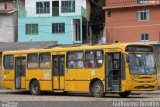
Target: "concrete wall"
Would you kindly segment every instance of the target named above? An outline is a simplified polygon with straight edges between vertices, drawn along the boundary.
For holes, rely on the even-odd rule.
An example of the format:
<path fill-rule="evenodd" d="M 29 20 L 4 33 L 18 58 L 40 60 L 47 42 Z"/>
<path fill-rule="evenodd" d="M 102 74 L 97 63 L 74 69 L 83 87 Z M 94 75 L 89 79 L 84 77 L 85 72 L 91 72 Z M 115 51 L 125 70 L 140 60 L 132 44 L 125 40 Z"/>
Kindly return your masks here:
<path fill-rule="evenodd" d="M 19 42 L 23 42 L 38 41 L 58 41 L 59 44 L 69 44 L 78 43 L 82 43 L 82 40 L 80 41 L 74 41 L 73 32 L 74 32 L 73 25 L 73 21 L 74 19 L 78 19 L 80 20 L 80 24 L 81 28 L 82 29 L 82 17 L 80 16 L 60 17 L 61 16 L 57 17 L 37 17 L 19 18 L 18 23 L 19 24 L 18 27 L 19 30 L 18 31 L 19 36 L 18 39 Z M 36 24 L 37 22 L 38 26 L 38 35 L 26 35 L 25 30 L 25 25 L 28 24 L 33 24 L 31 23 Z M 59 34 L 52 34 L 52 23 L 65 23 L 65 33 Z M 81 39 L 82 37 L 82 32 L 83 31 L 81 30 Z"/>
<path fill-rule="evenodd" d="M 14 28 L 14 21 L 13 14 L 9 14 L 5 15 L 1 14 L 0 17 L 0 42 L 14 42 L 15 40 L 15 35 L 16 37 L 15 32 L 16 30 Z"/>
<path fill-rule="evenodd" d="M 146 7 L 141 6 L 139 7 L 131 7 L 125 8 L 111 9 L 107 11 L 106 12 L 106 25 L 107 41 L 108 43 L 112 43 L 116 41 L 123 42 L 144 42 L 146 41 L 141 41 L 141 34 L 145 34 L 143 33 L 149 34 L 149 41 L 147 42 L 153 41 L 155 42 L 160 41 L 160 20 L 157 19 L 160 19 L 160 14 L 159 16 L 160 11 L 160 7 L 158 6 L 144 6 Z M 137 18 L 137 11 L 142 9 L 148 9 L 149 11 L 149 20 L 147 21 L 138 21 Z M 108 12 L 111 12 L 111 17 L 108 16 Z"/>

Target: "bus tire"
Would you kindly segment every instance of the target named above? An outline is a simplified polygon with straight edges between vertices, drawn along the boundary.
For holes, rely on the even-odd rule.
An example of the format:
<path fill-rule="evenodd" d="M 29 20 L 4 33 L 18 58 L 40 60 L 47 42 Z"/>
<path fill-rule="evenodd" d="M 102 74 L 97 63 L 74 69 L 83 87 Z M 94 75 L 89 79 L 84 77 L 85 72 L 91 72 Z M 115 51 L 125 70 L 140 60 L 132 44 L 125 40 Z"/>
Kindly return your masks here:
<path fill-rule="evenodd" d="M 105 93 L 104 92 L 104 88 L 103 84 L 99 79 L 97 82 L 96 80 L 93 84 L 92 89 L 92 93 L 94 97 L 99 97 L 97 98 L 104 97 Z"/>
<path fill-rule="evenodd" d="M 33 80 L 30 84 L 30 93 L 33 95 L 40 95 L 41 91 L 40 93 L 40 86 L 39 81 L 35 80 Z"/>
<path fill-rule="evenodd" d="M 118 93 L 121 98 L 125 98 L 129 97 L 130 93 L 132 92 L 130 91 L 125 91 L 127 92 L 122 92 Z"/>

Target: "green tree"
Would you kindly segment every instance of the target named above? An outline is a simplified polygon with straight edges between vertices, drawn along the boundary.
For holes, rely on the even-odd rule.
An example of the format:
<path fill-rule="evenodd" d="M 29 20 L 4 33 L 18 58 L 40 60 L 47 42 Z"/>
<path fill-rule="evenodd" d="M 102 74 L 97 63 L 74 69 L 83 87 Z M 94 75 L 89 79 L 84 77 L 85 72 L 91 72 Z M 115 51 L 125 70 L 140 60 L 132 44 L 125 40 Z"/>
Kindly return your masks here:
<path fill-rule="evenodd" d="M 89 24 L 92 28 L 93 37 L 96 38 L 97 38 L 101 35 L 100 34 L 103 30 L 105 22 L 105 11 L 102 9 L 105 4 L 105 0 L 91 0 L 91 18 Z"/>

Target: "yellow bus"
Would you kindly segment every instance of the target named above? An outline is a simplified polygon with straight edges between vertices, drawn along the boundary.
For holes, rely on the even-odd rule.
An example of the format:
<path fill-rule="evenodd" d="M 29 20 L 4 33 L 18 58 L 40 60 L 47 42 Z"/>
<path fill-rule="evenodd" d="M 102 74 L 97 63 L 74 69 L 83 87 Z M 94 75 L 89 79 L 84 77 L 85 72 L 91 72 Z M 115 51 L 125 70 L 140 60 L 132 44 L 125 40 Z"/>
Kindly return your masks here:
<path fill-rule="evenodd" d="M 86 45 L 78 46 L 55 47 L 48 49 L 33 49 L 17 51 L 13 51 L 3 52 L 2 59 L 2 87 L 15 90 L 28 90 L 34 95 L 39 95 L 42 91 L 63 92 L 87 92 L 91 95 L 97 97 L 103 97 L 107 93 L 118 93 L 122 97 L 128 97 L 132 91 L 150 91 L 157 90 L 158 86 L 158 74 L 155 59 L 153 47 L 149 45 L 136 44 L 114 43 L 116 44 L 104 45 L 100 45 L 90 46 Z"/>

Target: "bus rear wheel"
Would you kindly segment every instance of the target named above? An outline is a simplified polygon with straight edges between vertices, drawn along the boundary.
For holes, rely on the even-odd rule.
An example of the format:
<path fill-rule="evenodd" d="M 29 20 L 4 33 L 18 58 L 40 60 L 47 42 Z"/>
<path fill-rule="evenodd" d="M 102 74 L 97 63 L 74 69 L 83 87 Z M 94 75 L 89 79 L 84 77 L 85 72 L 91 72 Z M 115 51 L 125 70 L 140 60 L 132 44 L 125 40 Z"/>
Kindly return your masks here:
<path fill-rule="evenodd" d="M 132 92 L 130 91 L 125 91 L 127 92 L 122 92 L 118 93 L 121 98 L 125 98 L 129 97 L 130 93 Z"/>
<path fill-rule="evenodd" d="M 30 84 L 30 91 L 32 95 L 39 95 L 40 93 L 40 86 L 38 81 L 37 80 L 33 80 Z"/>
<path fill-rule="evenodd" d="M 95 97 L 104 97 L 105 93 L 104 92 L 104 87 L 101 81 L 97 80 L 99 81 L 95 81 L 92 87 L 92 95 Z"/>

